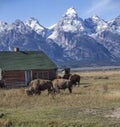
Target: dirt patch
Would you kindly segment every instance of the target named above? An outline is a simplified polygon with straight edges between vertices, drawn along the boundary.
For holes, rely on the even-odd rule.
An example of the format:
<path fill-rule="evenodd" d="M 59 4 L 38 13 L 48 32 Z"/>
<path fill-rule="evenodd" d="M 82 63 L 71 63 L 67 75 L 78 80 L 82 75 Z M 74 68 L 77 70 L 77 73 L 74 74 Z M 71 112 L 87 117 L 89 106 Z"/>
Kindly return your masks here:
<path fill-rule="evenodd" d="M 88 114 L 91 114 L 96 115 L 97 114 L 97 110 L 95 109 L 86 109 L 84 112 Z"/>
<path fill-rule="evenodd" d="M 112 109 L 112 110 L 109 114 L 105 115 L 105 117 L 110 118 L 115 118 L 120 119 L 120 108 L 116 108 L 118 109 Z"/>

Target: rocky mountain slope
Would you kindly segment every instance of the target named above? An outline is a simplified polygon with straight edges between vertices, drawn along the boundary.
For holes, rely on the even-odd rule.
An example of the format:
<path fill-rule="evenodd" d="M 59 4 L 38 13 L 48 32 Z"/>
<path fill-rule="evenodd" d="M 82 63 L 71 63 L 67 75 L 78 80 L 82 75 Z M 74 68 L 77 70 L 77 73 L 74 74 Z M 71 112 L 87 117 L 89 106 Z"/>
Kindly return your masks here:
<path fill-rule="evenodd" d="M 78 16 L 77 11 L 73 8 L 69 8 L 56 24 L 48 28 L 46 28 L 40 24 L 38 20 L 34 18 L 30 18 L 25 22 L 20 21 L 22 20 L 17 20 L 11 24 L 7 24 L 6 22 L 0 21 L 0 49 L 1 51 L 6 50 L 10 50 L 10 51 L 14 49 L 14 47 L 19 47 L 21 51 L 22 50 L 41 50 L 45 52 L 50 58 L 60 66 L 90 66 L 113 65 L 120 65 L 119 63 L 120 59 L 120 16 L 116 17 L 113 21 L 105 21 L 99 17 L 97 16 L 93 16 L 88 18 L 84 20 Z"/>

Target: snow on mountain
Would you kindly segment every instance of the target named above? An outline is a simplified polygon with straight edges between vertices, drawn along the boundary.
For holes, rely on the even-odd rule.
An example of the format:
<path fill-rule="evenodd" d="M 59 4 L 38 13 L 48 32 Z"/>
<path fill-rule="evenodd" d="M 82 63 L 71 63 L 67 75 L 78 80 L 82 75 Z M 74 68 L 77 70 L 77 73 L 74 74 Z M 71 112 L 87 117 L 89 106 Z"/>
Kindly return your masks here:
<path fill-rule="evenodd" d="M 48 38 L 48 39 L 52 39 L 53 41 L 64 49 L 64 57 L 68 58 L 72 58 L 77 61 L 84 61 L 87 57 L 87 59 L 91 59 L 91 61 L 93 61 L 98 58 L 96 57 L 98 56 L 100 56 L 100 60 L 104 59 L 103 61 L 105 62 L 105 58 L 108 62 L 110 60 L 106 59 L 108 58 L 111 59 L 111 62 L 115 61 L 115 58 L 119 56 L 120 56 L 120 50 L 119 43 L 120 45 L 119 38 L 119 34 L 118 36 L 114 35 L 113 34 L 116 29 L 117 33 L 119 32 L 119 17 L 112 22 L 112 26 L 111 28 L 110 22 L 107 22 L 95 15 L 83 21 L 77 14 L 74 8 L 71 8 L 67 10 L 67 11 L 58 22 L 52 29 L 53 31 Z M 94 52 L 98 53 L 98 55 L 97 56 L 93 53 L 94 48 L 96 48 L 96 47 L 100 50 Z M 95 46 L 95 43 L 99 44 Z M 117 25 L 114 26 L 115 22 Z M 87 48 L 88 46 L 86 45 L 89 45 L 89 48 Z M 102 44 L 102 46 L 104 47 L 100 48 Z M 81 38 L 81 40 L 77 39 L 80 38 Z M 118 37 L 117 38 L 117 39 L 114 38 Z M 90 40 L 90 43 L 87 43 L 89 42 Z M 106 58 L 105 56 L 107 56 L 107 58 Z M 94 39 L 89 39 L 92 38 Z"/>
<path fill-rule="evenodd" d="M 44 37 L 46 33 L 46 28 L 41 25 L 40 24 L 37 19 L 36 19 L 32 17 L 26 21 L 25 24 L 31 28 L 32 30 L 36 31 L 36 32 Z"/>
<path fill-rule="evenodd" d="M 120 59 L 120 35 L 115 33 L 116 32 L 106 31 L 108 30 L 104 31 L 96 35 L 98 36 L 95 37 L 95 41 L 96 40 L 101 44 L 107 49 L 108 49 L 108 50 L 112 55 L 118 59 Z"/>
<path fill-rule="evenodd" d="M 24 33 L 28 33 L 26 32 L 30 31 L 30 28 L 25 25 L 24 22 L 20 21 L 22 20 L 16 19 L 13 23 L 9 25 L 8 30 L 13 30 L 14 28 L 14 30 L 19 32 L 23 34 Z"/>
<path fill-rule="evenodd" d="M 88 34 L 98 42 L 104 46 L 113 56 L 114 58 L 115 56 L 118 60 L 120 57 L 120 40 L 119 42 L 120 38 L 119 32 L 120 28 L 119 30 L 120 26 L 120 20 L 119 16 L 114 20 L 106 22 L 98 17 L 99 16 L 94 16 L 85 20 L 85 25 L 86 25 L 90 32 Z"/>
<path fill-rule="evenodd" d="M 1 32 L 8 28 L 8 24 L 6 22 L 0 21 L 0 32 Z"/>
<path fill-rule="evenodd" d="M 48 28 L 49 30 L 53 30 L 57 25 L 58 24 L 55 24 L 49 27 Z"/>
<path fill-rule="evenodd" d="M 67 11 L 58 22 L 53 28 L 52 26 L 52 32 L 48 38 L 48 40 L 50 39 L 52 40 L 58 45 L 63 48 L 64 52 L 63 55 L 69 62 L 70 58 L 72 61 L 80 61 L 81 64 L 83 60 L 84 61 L 87 61 L 89 64 L 89 61 L 92 65 L 97 59 L 97 63 L 99 60 L 99 64 L 102 64 L 102 59 L 105 63 L 105 61 L 108 63 L 112 63 L 109 61 L 112 61 L 114 59 L 107 49 L 102 45 L 97 42 L 94 38 L 90 37 L 88 33 L 89 33 L 88 30 L 94 31 L 94 33 L 96 33 L 105 29 L 108 27 L 106 22 L 98 17 L 96 16 L 95 18 L 95 16 L 90 19 L 86 21 L 83 21 L 77 14 L 74 8 L 71 8 L 67 10 Z M 94 24 L 94 28 L 93 26 Z M 93 33 L 92 31 L 91 33 Z M 68 59 L 69 57 L 69 61 Z M 90 22 L 87 22 L 88 21 Z"/>
<path fill-rule="evenodd" d="M 118 64 L 120 60 L 120 16 L 116 17 L 113 21 L 109 21 L 107 22 L 97 16 L 93 16 L 84 20 L 78 16 L 77 11 L 73 8 L 69 8 L 60 19 L 57 23 L 48 28 L 46 28 L 40 24 L 38 20 L 34 18 L 30 18 L 25 22 L 20 21 L 22 20 L 17 20 L 11 24 L 8 24 L 2 21 L 0 21 L 0 50 L 13 50 L 14 47 L 18 47 L 22 50 L 41 50 L 43 51 L 60 66 L 65 65 L 70 65 L 85 66 L 109 65 Z"/>
<path fill-rule="evenodd" d="M 83 20 L 82 19 L 78 17 L 78 15 L 75 10 L 74 8 L 69 8 L 66 12 L 58 22 L 55 28 L 56 32 L 58 30 L 66 32 L 72 32 L 72 33 L 80 31 L 78 32 L 84 32 L 85 31 L 83 23 Z"/>
<path fill-rule="evenodd" d="M 84 22 L 88 33 L 89 34 L 95 34 L 99 32 L 101 32 L 107 29 L 109 29 L 108 23 L 106 22 L 102 19 L 95 15 L 91 17 L 87 19 L 86 18 Z"/>
<path fill-rule="evenodd" d="M 110 22 L 109 23 L 110 27 L 112 28 L 112 32 L 119 34 L 120 34 L 120 14 L 119 16 L 115 18 L 116 19 Z"/>
<path fill-rule="evenodd" d="M 83 20 L 80 18 L 79 18 L 77 13 L 75 9 L 73 8 L 69 8 L 65 14 L 63 16 L 58 23 L 59 26 L 61 26 L 61 30 L 62 30 L 66 32 L 78 32 L 76 31 L 84 32 L 85 31 L 83 23 Z"/>
<path fill-rule="evenodd" d="M 79 17 L 77 13 L 74 8 L 69 8 L 66 12 L 54 27 L 53 29 L 54 29 L 52 33 L 48 36 L 48 39 L 51 39 L 55 41 L 58 45 L 63 47 L 64 49 L 66 46 L 67 50 L 69 48 L 70 50 L 73 46 L 74 48 L 74 44 L 69 43 L 69 42 L 65 36 L 64 37 L 65 33 L 73 33 L 71 34 L 79 33 L 84 34 L 85 32 L 84 23 L 83 25 L 83 20 L 80 18 Z"/>
<path fill-rule="evenodd" d="M 74 16 L 75 18 L 77 14 L 77 13 L 74 8 L 69 8 L 65 14 L 71 18 Z"/>
<path fill-rule="evenodd" d="M 8 25 L 5 31 L 1 32 L 0 35 L 0 50 L 12 50 L 15 48 L 13 47 L 18 47 L 22 50 L 37 50 L 39 49 L 39 45 L 41 42 L 42 40 L 44 43 L 44 39 L 40 36 L 42 35 L 38 35 L 35 31 L 31 30 L 31 28 L 29 26 L 25 25 L 25 23 L 20 20 L 16 19 L 18 20 L 16 20 L 11 24 Z"/>

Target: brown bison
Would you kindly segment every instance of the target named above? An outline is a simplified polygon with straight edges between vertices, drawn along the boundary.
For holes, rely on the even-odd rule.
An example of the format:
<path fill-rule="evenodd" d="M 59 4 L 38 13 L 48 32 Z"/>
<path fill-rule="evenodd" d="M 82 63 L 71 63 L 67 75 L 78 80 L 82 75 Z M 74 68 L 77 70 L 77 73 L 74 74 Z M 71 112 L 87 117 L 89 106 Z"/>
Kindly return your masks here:
<path fill-rule="evenodd" d="M 78 85 L 79 87 L 80 83 L 80 75 L 76 74 L 74 74 L 70 76 L 69 79 L 72 83 L 73 85 L 74 83 L 74 86 Z"/>
<path fill-rule="evenodd" d="M 52 81 L 54 92 L 60 92 L 60 89 L 64 89 L 68 88 L 69 92 L 72 93 L 72 82 L 70 80 L 64 79 L 55 79 Z"/>
<path fill-rule="evenodd" d="M 4 80 L 0 80 L 0 88 L 5 88 L 5 81 Z"/>
<path fill-rule="evenodd" d="M 40 95 L 41 93 L 41 91 L 46 90 L 48 90 L 48 94 L 52 92 L 53 90 L 52 81 L 48 80 L 40 79 L 35 79 L 33 80 L 29 83 L 29 87 L 26 91 L 27 95 L 31 95 L 36 94 Z"/>

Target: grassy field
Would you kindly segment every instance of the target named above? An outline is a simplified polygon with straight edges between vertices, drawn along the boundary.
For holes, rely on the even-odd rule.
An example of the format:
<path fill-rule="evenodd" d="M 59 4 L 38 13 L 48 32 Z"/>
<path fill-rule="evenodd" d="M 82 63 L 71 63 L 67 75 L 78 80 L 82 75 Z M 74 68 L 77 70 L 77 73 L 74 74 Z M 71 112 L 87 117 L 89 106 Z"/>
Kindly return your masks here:
<path fill-rule="evenodd" d="M 26 96 L 25 92 L 25 88 L 15 89 L 4 90 L 0 90 L 0 127 L 120 127 L 120 71 L 115 70 L 117 71 L 103 71 L 77 72 L 73 72 L 71 73 L 76 73 L 81 75 L 81 83 L 80 87 L 73 87 L 73 93 L 69 94 L 68 90 L 62 91 L 53 98 L 51 95 L 47 96 L 47 91 L 43 91 L 41 95 L 39 96 Z"/>

